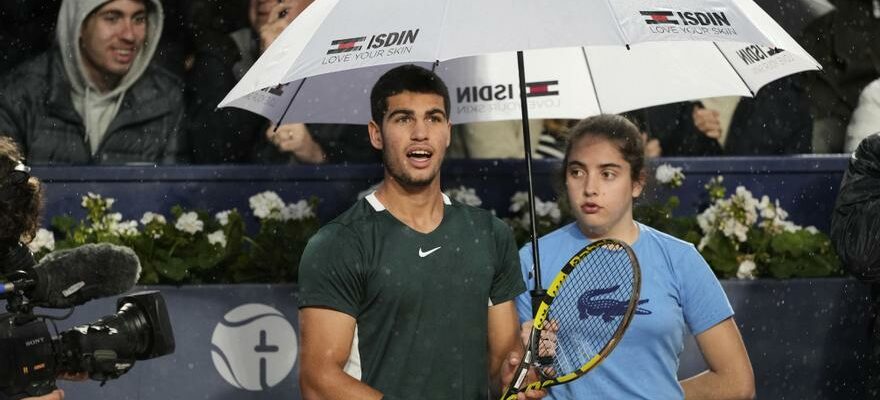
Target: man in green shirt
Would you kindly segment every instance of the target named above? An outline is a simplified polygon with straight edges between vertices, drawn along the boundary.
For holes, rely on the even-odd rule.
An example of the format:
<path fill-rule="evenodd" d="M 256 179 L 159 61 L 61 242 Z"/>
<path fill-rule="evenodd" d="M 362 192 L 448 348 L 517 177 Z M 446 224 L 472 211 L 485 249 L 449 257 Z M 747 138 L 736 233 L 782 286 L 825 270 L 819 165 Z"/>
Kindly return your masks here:
<path fill-rule="evenodd" d="M 486 399 L 490 389 L 497 391 L 511 379 L 523 348 L 513 299 L 524 290 L 515 243 L 509 228 L 489 212 L 452 201 L 440 191 L 440 169 L 450 139 L 449 98 L 447 87 L 433 72 L 411 65 L 393 69 L 381 77 L 371 92 L 372 120 L 368 125 L 372 146 L 382 151 L 385 169 L 384 180 L 378 189 L 322 228 L 310 241 L 301 259 L 299 274 L 301 347 L 300 383 L 304 398 L 387 399 Z M 350 358 L 360 358 L 362 370 L 358 378 L 343 371 Z M 542 398 L 546 391 L 531 391 L 520 398 Z"/>

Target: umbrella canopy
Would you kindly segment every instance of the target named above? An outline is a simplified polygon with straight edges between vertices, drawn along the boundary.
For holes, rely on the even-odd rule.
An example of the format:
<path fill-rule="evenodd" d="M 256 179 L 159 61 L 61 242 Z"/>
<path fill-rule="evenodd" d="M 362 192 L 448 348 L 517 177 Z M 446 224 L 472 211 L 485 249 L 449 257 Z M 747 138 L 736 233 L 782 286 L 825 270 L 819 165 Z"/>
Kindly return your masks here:
<path fill-rule="evenodd" d="M 578 119 L 602 113 L 616 113 L 678 101 L 719 96 L 751 96 L 767 83 L 793 73 L 817 68 L 816 62 L 798 47 L 791 51 L 740 43 L 679 42 L 634 44 L 628 49 L 623 46 L 599 46 L 533 50 L 525 52 L 526 94 L 528 98 L 530 118 L 553 118 Z M 370 119 L 369 91 L 380 75 L 399 63 L 326 74 L 254 92 L 229 104 L 261 114 L 274 121 L 289 122 L 366 124 Z M 450 89 L 450 120 L 454 123 L 463 123 L 519 119 L 521 115 L 516 54 L 508 52 L 456 59 L 440 63 L 435 69 Z M 431 63 L 420 63 L 423 67 L 432 68 Z"/>
<path fill-rule="evenodd" d="M 389 64 L 442 61 L 469 56 L 534 49 L 588 46 L 616 46 L 624 48 L 647 42 L 734 42 L 785 49 L 806 60 L 813 61 L 779 25 L 751 0 L 619 0 L 612 2 L 601 0 L 557 0 L 550 6 L 542 2 L 517 2 L 513 4 L 508 0 L 485 0 L 477 2 L 457 0 L 414 2 L 410 0 L 386 0 L 380 3 L 349 0 L 316 0 L 274 42 L 219 105 L 250 109 L 277 121 L 286 108 L 255 107 L 248 103 L 266 101 L 267 96 L 244 100 L 249 95 L 286 83 L 298 98 L 299 92 L 313 86 L 326 95 L 359 96 L 363 94 L 337 82 L 338 77 L 327 77 L 322 82 L 302 84 L 301 80 L 332 73 Z M 694 63 L 683 49 L 675 64 Z M 303 92 L 304 101 L 312 101 L 315 97 Z"/>

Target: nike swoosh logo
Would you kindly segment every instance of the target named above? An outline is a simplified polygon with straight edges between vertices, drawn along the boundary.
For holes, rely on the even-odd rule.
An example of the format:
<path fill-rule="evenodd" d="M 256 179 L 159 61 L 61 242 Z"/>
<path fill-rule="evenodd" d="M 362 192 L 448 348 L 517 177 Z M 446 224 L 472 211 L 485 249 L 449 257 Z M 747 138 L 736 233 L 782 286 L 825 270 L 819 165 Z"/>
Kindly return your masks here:
<path fill-rule="evenodd" d="M 433 253 L 441 248 L 440 246 L 425 252 L 420 248 L 419 249 L 419 257 L 423 258 Z"/>

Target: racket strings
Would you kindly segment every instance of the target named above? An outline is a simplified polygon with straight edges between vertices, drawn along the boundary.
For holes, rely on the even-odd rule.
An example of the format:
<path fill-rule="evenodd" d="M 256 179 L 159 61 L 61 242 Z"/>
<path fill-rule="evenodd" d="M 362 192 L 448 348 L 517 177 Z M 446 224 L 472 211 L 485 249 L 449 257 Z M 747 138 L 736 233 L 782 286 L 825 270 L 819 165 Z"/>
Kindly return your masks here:
<path fill-rule="evenodd" d="M 579 265 L 573 269 L 551 304 L 544 331 L 537 344 L 538 370 L 547 377 L 567 375 L 580 369 L 603 350 L 614 337 L 621 325 L 625 323 L 625 314 L 632 296 L 635 282 L 631 258 L 621 245 L 608 245 L 593 250 L 588 256 L 581 259 Z"/>

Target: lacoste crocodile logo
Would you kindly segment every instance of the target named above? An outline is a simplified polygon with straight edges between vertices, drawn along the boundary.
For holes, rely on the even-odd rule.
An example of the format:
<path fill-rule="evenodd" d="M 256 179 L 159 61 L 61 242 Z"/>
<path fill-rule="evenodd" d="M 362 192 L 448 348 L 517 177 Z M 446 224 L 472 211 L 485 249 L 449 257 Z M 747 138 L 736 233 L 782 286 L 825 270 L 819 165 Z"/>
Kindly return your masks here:
<path fill-rule="evenodd" d="M 578 300 L 577 306 L 579 313 L 579 318 L 584 319 L 590 316 L 601 317 L 604 322 L 611 322 L 616 316 L 621 316 L 625 313 L 628 303 L 627 301 L 623 301 L 605 298 L 596 299 L 595 297 L 615 292 L 620 287 L 618 285 L 607 288 L 602 288 L 589 290 L 582 294 Z M 639 315 L 648 315 L 653 313 L 649 310 L 638 307 L 635 313 Z M 638 300 L 638 306 L 647 303 L 650 299 Z"/>
<path fill-rule="evenodd" d="M 437 247 L 427 251 L 423 251 L 420 247 L 419 250 L 419 257 L 423 258 L 433 253 L 441 248 L 441 246 L 439 246 Z"/>

